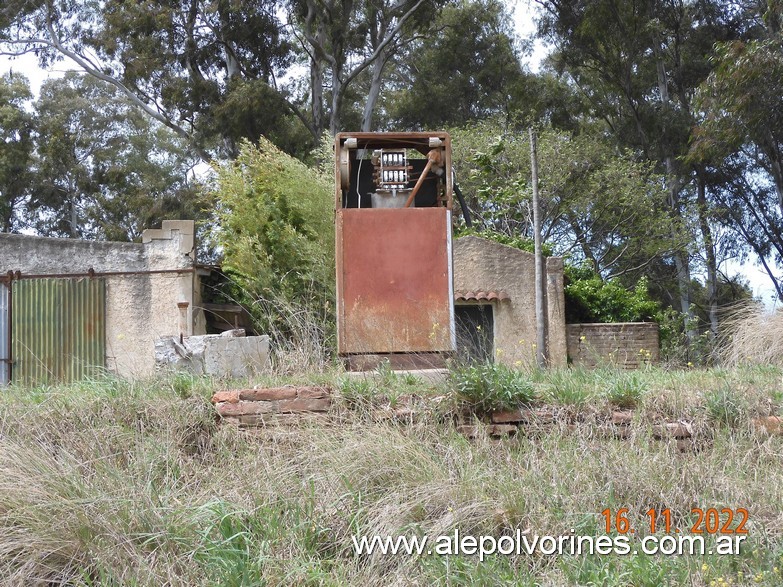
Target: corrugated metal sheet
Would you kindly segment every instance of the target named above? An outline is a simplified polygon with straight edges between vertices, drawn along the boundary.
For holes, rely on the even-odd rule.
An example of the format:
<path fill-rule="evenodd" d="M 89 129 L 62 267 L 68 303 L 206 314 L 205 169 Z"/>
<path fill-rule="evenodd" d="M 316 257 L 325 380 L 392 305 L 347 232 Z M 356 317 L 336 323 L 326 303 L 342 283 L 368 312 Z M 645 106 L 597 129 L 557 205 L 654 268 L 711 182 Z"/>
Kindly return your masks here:
<path fill-rule="evenodd" d="M 0 385 L 6 385 L 9 381 L 9 365 L 8 360 L 10 360 L 9 349 L 9 330 L 10 326 L 9 307 L 9 289 L 6 283 L 0 282 Z"/>
<path fill-rule="evenodd" d="M 105 362 L 105 282 L 101 279 L 49 279 L 29 279 L 14 281 L 12 287 L 13 310 L 11 315 L 13 364 L 12 378 L 15 383 L 39 383 L 51 381 L 71 381 L 94 375 L 103 369 Z"/>

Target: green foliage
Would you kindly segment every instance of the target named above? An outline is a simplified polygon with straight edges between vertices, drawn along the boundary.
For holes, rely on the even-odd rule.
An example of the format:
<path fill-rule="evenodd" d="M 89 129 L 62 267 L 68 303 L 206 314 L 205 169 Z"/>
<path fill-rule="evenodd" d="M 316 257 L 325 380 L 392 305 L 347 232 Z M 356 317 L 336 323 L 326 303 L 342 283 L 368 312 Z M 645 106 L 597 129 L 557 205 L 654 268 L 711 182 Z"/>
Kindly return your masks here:
<path fill-rule="evenodd" d="M 589 402 L 595 395 L 595 386 L 584 370 L 553 370 L 545 374 L 547 400 L 565 406 L 578 408 Z"/>
<path fill-rule="evenodd" d="M 521 235 L 511 235 L 489 229 L 476 229 L 472 228 L 462 228 L 457 230 L 457 236 L 461 237 L 471 235 L 487 239 L 502 244 L 534 254 L 534 241 Z M 542 242 L 542 251 L 545 256 L 550 256 L 553 254 L 551 245 Z"/>
<path fill-rule="evenodd" d="M 539 188 L 542 213 L 542 238 L 552 253 L 588 261 L 604 275 L 627 273 L 630 278 L 637 278 L 648 262 L 667 254 L 679 245 L 683 237 L 676 223 L 670 222 L 665 213 L 665 195 L 661 177 L 653 171 L 649 163 L 638 161 L 630 151 L 619 151 L 605 136 L 596 132 L 585 132 L 576 136 L 549 128 L 538 129 Z M 476 219 L 476 231 L 503 234 L 512 239 L 532 240 L 532 194 L 529 133 L 526 127 L 505 119 L 492 119 L 451 130 L 457 180 Z"/>
<path fill-rule="evenodd" d="M 413 80 L 390 93 L 388 111 L 394 128 L 417 130 L 426 130 L 458 125 L 507 111 L 510 104 L 517 106 L 530 100 L 522 99 L 528 88 L 530 75 L 525 73 L 520 63 L 508 12 L 508 7 L 498 0 L 463 1 L 448 4 L 433 24 L 438 33 L 424 36 L 413 48 L 410 61 L 401 65 L 404 77 Z M 457 70 L 461 75 L 450 75 Z"/>
<path fill-rule="evenodd" d="M 388 361 L 383 361 L 374 372 L 347 376 L 340 381 L 340 392 L 347 405 L 353 409 L 368 408 L 379 402 L 387 404 L 393 408 L 397 406 L 401 396 L 420 393 L 427 387 L 420 378 L 412 374 L 400 374 L 393 371 Z"/>
<path fill-rule="evenodd" d="M 644 380 L 636 374 L 632 373 L 627 375 L 621 375 L 615 378 L 610 384 L 607 394 L 607 398 L 611 404 L 619 408 L 629 409 L 637 407 L 643 396 L 646 391 L 647 386 Z"/>
<path fill-rule="evenodd" d="M 488 411 L 515 408 L 535 400 L 535 392 L 532 381 L 528 375 L 500 364 L 488 363 L 476 363 L 460 364 L 453 367 L 449 374 L 450 385 L 458 397 L 466 401 L 475 409 L 481 411 Z"/>
<path fill-rule="evenodd" d="M 223 256 L 223 271 L 233 279 L 233 296 L 250 309 L 263 331 L 291 335 L 295 326 L 290 319 L 308 327 L 314 322 L 327 332 L 331 332 L 333 322 L 334 262 L 334 237 L 332 189 L 327 179 L 295 159 L 285 154 L 265 139 L 261 139 L 257 147 L 243 141 L 237 160 L 218 165 L 215 189 L 217 226 L 214 235 Z"/>
<path fill-rule="evenodd" d="M 566 264 L 565 271 L 566 283 L 564 289 L 566 305 L 566 322 L 571 323 L 585 323 L 596 322 L 601 323 L 647 321 L 655 319 L 660 309 L 659 304 L 650 298 L 647 289 L 647 281 L 641 278 L 633 290 L 628 289 L 615 280 L 604 280 L 587 266 L 578 267 Z"/>
<path fill-rule="evenodd" d="M 718 389 L 709 391 L 705 394 L 705 402 L 707 413 L 711 419 L 720 424 L 730 427 L 735 427 L 744 419 L 747 409 L 747 403 L 738 392 L 727 384 L 725 384 Z"/>
<path fill-rule="evenodd" d="M 19 227 L 21 218 L 19 216 L 26 198 L 29 194 L 30 174 L 34 145 L 33 137 L 34 117 L 25 109 L 25 104 L 32 97 L 27 79 L 20 75 L 10 73 L 0 77 L 0 231 L 8 232 Z"/>
<path fill-rule="evenodd" d="M 188 153 L 182 140 L 169 129 L 143 115 L 114 87 L 91 77 L 70 72 L 62 78 L 46 80 L 36 103 L 37 161 L 33 194 L 29 206 L 31 210 L 28 226 L 41 234 L 126 241 L 140 239 L 143 229 L 158 226 L 163 219 L 199 219 L 205 216 L 204 209 L 210 207 L 198 183 L 192 180 L 193 156 Z"/>

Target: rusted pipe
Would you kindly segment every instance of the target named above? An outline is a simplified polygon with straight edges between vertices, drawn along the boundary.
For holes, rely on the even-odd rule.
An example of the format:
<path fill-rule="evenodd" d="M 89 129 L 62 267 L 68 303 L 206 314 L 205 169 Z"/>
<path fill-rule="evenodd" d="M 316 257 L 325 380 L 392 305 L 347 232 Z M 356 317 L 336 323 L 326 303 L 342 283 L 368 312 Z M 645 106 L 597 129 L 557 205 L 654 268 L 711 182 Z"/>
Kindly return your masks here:
<path fill-rule="evenodd" d="M 112 271 L 100 272 L 90 268 L 86 272 L 80 273 L 31 274 L 24 274 L 19 271 L 8 271 L 8 280 L 55 278 L 75 278 L 86 277 L 91 278 L 100 277 L 123 276 L 141 276 L 157 274 L 175 274 L 192 273 L 197 270 L 194 268 L 190 267 L 189 268 L 128 271 Z M 3 281 L 6 280 L 4 275 Z"/>
<path fill-rule="evenodd" d="M 405 208 L 410 207 L 414 200 L 416 195 L 433 165 L 439 165 L 441 160 L 441 154 L 439 149 L 433 149 L 429 151 L 427 158 L 428 159 L 427 163 L 405 204 Z"/>

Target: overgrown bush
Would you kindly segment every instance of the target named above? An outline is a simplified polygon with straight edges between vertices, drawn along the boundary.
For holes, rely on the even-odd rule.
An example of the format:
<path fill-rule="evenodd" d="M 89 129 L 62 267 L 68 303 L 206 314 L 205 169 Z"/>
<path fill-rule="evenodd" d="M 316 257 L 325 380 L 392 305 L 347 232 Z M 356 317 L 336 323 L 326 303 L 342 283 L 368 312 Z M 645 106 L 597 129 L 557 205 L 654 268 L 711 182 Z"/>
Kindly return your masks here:
<path fill-rule="evenodd" d="M 259 331 L 272 334 L 278 345 L 291 341 L 296 348 L 304 348 L 309 356 L 322 354 L 324 342 L 333 333 L 334 250 L 333 203 L 330 179 L 277 149 L 272 143 L 262 138 L 257 146 L 243 142 L 238 159 L 218 165 L 215 191 L 217 204 L 214 237 L 222 255 L 223 271 L 232 279 L 231 296 L 247 307 L 257 322 Z"/>
<path fill-rule="evenodd" d="M 649 297 L 646 279 L 642 278 L 632 291 L 615 280 L 604 280 L 588 266 L 565 265 L 565 285 L 564 289 L 566 317 L 567 323 L 591 323 L 632 322 L 653 320 L 660 311 L 659 303 Z"/>
<path fill-rule="evenodd" d="M 535 394 L 533 384 L 529 376 L 522 372 L 511 369 L 501 364 L 487 363 L 471 363 L 454 366 L 450 372 L 450 385 L 459 398 L 466 401 L 471 407 L 481 412 L 514 408 L 535 401 Z"/>

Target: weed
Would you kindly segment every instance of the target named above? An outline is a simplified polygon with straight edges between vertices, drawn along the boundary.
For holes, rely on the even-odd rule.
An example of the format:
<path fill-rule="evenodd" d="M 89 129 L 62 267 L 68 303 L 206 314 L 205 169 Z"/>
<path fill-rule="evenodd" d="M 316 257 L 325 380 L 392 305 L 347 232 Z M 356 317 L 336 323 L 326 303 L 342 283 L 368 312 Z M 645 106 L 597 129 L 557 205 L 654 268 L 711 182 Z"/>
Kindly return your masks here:
<path fill-rule="evenodd" d="M 783 547 L 779 501 L 783 478 L 780 437 L 759 438 L 720 427 L 698 453 L 676 453 L 668 442 L 653 442 L 642 433 L 623 441 L 603 441 L 554 428 L 499 443 L 483 436 L 470 441 L 456 432 L 451 421 L 426 420 L 426 425 L 398 426 L 355 418 L 292 429 L 258 430 L 252 436 L 229 426 L 214 426 L 214 413 L 197 387 L 211 383 L 196 378 L 186 400 L 170 379 L 145 382 L 109 380 L 40 388 L 32 395 L 15 386 L 0 396 L 0 576 L 3 584 L 204 586 L 213 585 L 637 585 L 708 585 L 721 579 L 737 584 L 780 585 Z M 631 527 L 649 528 L 648 510 L 669 508 L 677 528 L 691 527 L 691 508 L 751 508 L 750 535 L 739 556 L 489 556 L 482 564 L 474 556 L 368 556 L 355 553 L 351 537 L 419 535 L 504 536 L 521 529 L 540 536 L 604 535 L 602 509 L 627 507 Z M 673 418 L 732 420 L 725 413 L 749 415 L 781 387 L 781 369 L 646 371 L 635 374 L 645 389 L 640 415 L 671 411 Z M 610 370 L 543 373 L 535 385 L 542 388 L 567 385 L 602 403 L 610 383 L 627 378 Z M 531 376 L 492 367 L 473 378 L 482 386 L 500 385 L 510 377 L 527 382 L 525 398 L 533 398 Z M 364 379 L 346 379 L 340 390 L 362 397 L 383 391 L 380 373 Z M 386 381 L 401 391 L 411 386 L 396 373 Z"/>
<path fill-rule="evenodd" d="M 705 393 L 706 410 L 711 419 L 720 424 L 730 427 L 736 427 L 745 417 L 747 410 L 747 402 L 738 394 L 734 388 L 725 384 L 718 389 Z"/>
<path fill-rule="evenodd" d="M 357 408 L 370 405 L 377 394 L 377 390 L 369 379 L 362 377 L 344 377 L 340 384 L 340 392 L 348 407 Z"/>
<path fill-rule="evenodd" d="M 548 373 L 545 380 L 546 384 L 546 399 L 555 403 L 567 406 L 578 407 L 587 403 L 594 395 L 594 390 L 592 386 L 582 370 L 556 370 Z"/>
<path fill-rule="evenodd" d="M 455 366 L 450 372 L 449 376 L 451 386 L 460 399 L 464 400 L 478 411 L 500 410 L 519 407 L 521 405 L 533 402 L 536 398 L 533 384 L 531 378 L 522 372 L 511 369 L 501 364 L 489 363 L 471 363 Z"/>
<path fill-rule="evenodd" d="M 639 375 L 634 373 L 617 377 L 611 382 L 607 392 L 607 400 L 614 406 L 619 408 L 628 409 L 634 408 L 638 406 L 646 390 L 646 386 L 643 380 Z"/>

